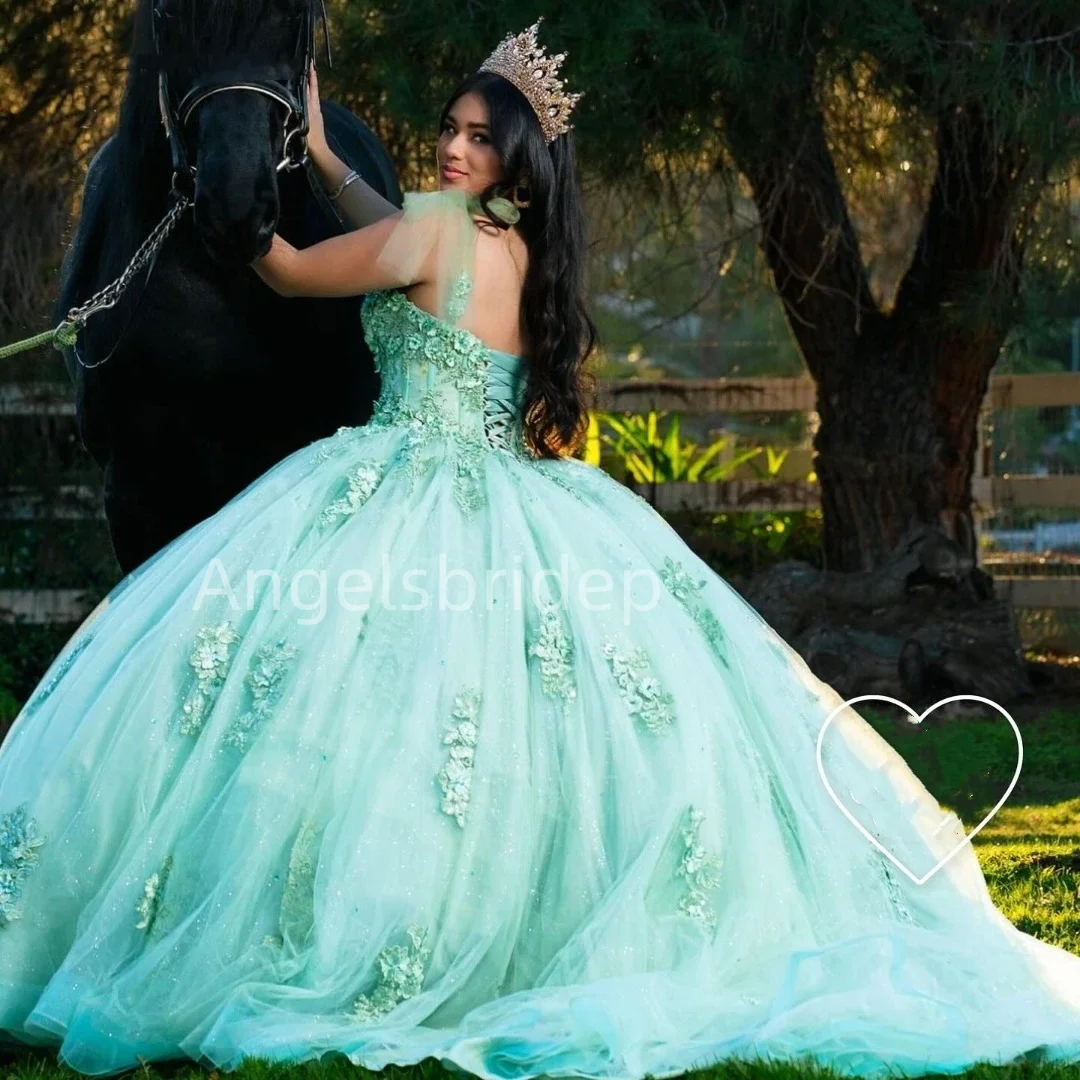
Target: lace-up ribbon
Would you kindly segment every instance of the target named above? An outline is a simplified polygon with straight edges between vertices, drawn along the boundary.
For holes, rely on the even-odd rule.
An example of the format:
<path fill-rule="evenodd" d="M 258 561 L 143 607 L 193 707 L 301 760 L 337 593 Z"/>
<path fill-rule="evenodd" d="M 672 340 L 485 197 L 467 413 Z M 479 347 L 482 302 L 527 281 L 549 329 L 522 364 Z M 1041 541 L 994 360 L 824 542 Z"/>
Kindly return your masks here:
<path fill-rule="evenodd" d="M 484 423 L 486 437 L 491 445 L 509 448 L 511 427 L 518 415 L 526 379 L 525 363 L 523 358 L 489 348 L 490 362 L 485 390 Z"/>

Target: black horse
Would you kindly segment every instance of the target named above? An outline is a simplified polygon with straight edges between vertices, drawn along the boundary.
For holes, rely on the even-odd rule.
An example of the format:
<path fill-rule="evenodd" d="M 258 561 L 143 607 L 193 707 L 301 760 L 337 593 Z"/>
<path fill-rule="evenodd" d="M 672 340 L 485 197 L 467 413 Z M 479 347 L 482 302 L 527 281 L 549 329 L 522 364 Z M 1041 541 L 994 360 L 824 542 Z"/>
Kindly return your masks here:
<path fill-rule="evenodd" d="M 171 97 L 213 87 L 176 131 L 194 167 L 194 211 L 186 211 L 148 271 L 139 274 L 117 306 L 91 318 L 65 359 L 75 387 L 79 437 L 103 471 L 105 508 L 117 561 L 126 574 L 191 526 L 209 516 L 285 455 L 343 426 L 369 420 L 379 383 L 359 318 L 361 299 L 285 299 L 270 290 L 247 264 L 266 250 L 275 229 L 299 248 L 346 230 L 309 167 L 279 170 L 279 162 L 297 147 L 286 131 L 286 107 L 258 86 L 303 87 L 318 0 L 140 0 L 136 13 L 133 50 L 117 128 L 95 155 L 85 181 L 80 221 L 62 269 L 57 320 L 115 278 L 169 208 L 175 161 L 159 109 L 159 72 L 165 70 Z M 403 198 L 389 156 L 369 128 L 341 106 L 322 103 L 328 140 L 337 154 L 398 207 Z"/>

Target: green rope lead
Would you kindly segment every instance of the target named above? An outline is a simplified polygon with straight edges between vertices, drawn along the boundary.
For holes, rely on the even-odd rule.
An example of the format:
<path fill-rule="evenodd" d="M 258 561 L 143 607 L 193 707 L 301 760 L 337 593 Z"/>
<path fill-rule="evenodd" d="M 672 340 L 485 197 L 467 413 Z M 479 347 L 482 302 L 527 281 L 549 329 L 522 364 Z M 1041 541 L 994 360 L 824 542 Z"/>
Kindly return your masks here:
<path fill-rule="evenodd" d="M 114 306 L 124 294 L 136 274 L 151 260 L 156 258 L 159 251 L 180 218 L 191 203 L 186 196 L 177 194 L 172 206 L 139 248 L 121 275 L 80 306 L 70 310 L 66 318 L 54 329 L 0 348 L 0 360 L 31 350 L 43 344 L 52 343 L 59 351 L 75 347 L 78 334 L 91 315 Z"/>
<path fill-rule="evenodd" d="M 65 321 L 54 329 L 5 346 L 0 346 L 0 360 L 34 349 L 41 345 L 51 343 L 59 350 L 73 347 L 77 341 L 78 328 L 75 324 Z"/>

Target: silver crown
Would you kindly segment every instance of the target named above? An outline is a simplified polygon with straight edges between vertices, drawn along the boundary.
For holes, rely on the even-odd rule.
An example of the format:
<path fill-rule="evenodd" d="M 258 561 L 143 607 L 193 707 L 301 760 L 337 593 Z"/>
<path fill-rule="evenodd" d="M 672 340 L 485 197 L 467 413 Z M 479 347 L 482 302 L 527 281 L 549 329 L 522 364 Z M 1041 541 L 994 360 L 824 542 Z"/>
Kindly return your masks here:
<path fill-rule="evenodd" d="M 548 143 L 572 128 L 567 119 L 583 93 L 567 94 L 557 72 L 567 54 L 563 53 L 548 56 L 537 40 L 537 31 L 543 15 L 534 24 L 517 36 L 508 34 L 478 70 L 496 73 L 507 79 L 525 95 L 536 114 Z"/>

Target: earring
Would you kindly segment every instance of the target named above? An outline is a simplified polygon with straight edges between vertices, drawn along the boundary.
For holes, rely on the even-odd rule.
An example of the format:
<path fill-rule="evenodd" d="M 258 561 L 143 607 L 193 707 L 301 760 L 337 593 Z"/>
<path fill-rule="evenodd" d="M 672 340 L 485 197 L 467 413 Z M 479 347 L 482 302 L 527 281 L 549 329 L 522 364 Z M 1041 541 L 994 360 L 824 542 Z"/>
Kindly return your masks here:
<path fill-rule="evenodd" d="M 531 193 L 526 185 L 519 184 L 514 187 L 512 198 L 514 205 L 521 209 L 528 208 L 531 204 Z M 520 194 L 524 191 L 524 197 Z"/>

